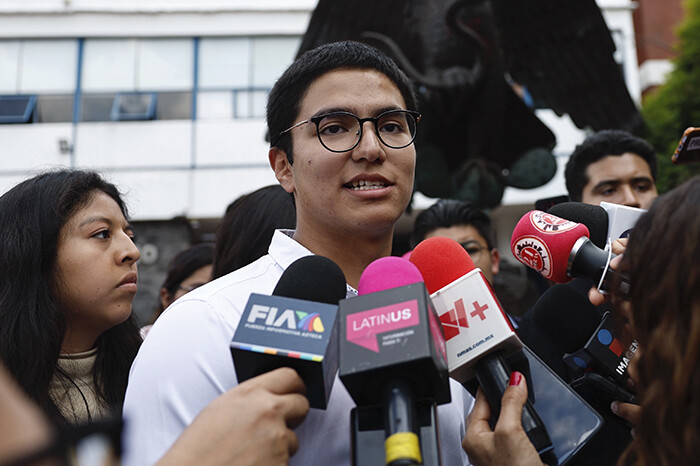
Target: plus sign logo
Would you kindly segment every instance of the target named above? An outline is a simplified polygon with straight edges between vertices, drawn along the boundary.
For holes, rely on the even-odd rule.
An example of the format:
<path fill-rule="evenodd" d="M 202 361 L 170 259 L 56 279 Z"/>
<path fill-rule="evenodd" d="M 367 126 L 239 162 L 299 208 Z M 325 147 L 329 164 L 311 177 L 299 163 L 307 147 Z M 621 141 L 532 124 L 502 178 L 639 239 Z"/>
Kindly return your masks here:
<path fill-rule="evenodd" d="M 462 298 L 454 302 L 454 307 L 440 316 L 440 320 L 443 326 L 445 337 L 445 342 L 459 335 L 460 331 L 460 327 L 465 328 L 469 328 L 470 320 L 478 319 L 483 322 L 486 318 L 486 310 L 490 308 L 487 303 L 482 305 L 477 301 L 473 301 L 469 312 L 468 313 Z"/>

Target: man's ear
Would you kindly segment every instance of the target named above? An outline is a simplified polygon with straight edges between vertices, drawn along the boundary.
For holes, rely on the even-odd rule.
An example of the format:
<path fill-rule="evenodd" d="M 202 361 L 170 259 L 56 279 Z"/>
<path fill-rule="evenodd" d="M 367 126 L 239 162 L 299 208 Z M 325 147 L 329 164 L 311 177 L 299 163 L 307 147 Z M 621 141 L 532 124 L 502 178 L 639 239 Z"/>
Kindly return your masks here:
<path fill-rule="evenodd" d="M 293 175 L 289 161 L 287 157 L 286 152 L 276 147 L 270 148 L 268 156 L 270 165 L 273 170 L 278 181 L 285 191 L 292 193 L 294 192 L 294 184 Z"/>
<path fill-rule="evenodd" d="M 494 248 L 489 252 L 491 256 L 491 264 L 492 274 L 496 276 L 499 272 L 500 268 L 500 256 L 499 252 L 497 248 Z"/>
<path fill-rule="evenodd" d="M 161 307 L 160 312 L 164 311 L 173 301 L 172 297 L 168 291 L 165 287 L 161 287 L 159 291 L 159 295 Z"/>

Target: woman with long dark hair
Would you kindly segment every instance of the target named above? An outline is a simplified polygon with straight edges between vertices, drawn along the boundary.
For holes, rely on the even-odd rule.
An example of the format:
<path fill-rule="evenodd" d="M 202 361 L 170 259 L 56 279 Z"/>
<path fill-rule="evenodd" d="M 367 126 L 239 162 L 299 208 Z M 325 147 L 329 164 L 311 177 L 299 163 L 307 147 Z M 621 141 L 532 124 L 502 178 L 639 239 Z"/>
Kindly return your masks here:
<path fill-rule="evenodd" d="M 132 303 L 137 287 L 137 263 L 140 254 L 133 241 L 133 231 L 127 220 L 126 208 L 116 187 L 90 171 L 62 170 L 42 174 L 18 184 L 0 198 L 0 356 L 23 390 L 56 422 L 78 424 L 121 413 L 129 369 L 142 341 L 131 313 Z"/>
<path fill-rule="evenodd" d="M 700 453 L 700 178 L 695 177 L 657 199 L 636 224 L 623 255 L 613 260 L 612 266 L 629 277 L 630 290 L 628 295 L 616 293 L 613 300 L 623 333 L 635 339 L 639 346 L 628 369 L 634 376 L 640 406 L 617 402 L 612 403 L 617 414 L 635 424 L 633 440 L 618 462 L 619 466 L 664 466 L 697 464 Z M 479 395 L 469 419 L 463 445 L 474 465 L 542 465 L 537 454 L 521 428 L 520 413 L 528 392 L 520 374 L 515 372 L 504 395 L 500 415 L 494 431 L 488 426 L 489 408 L 483 396 Z M 598 303 L 602 296 L 592 291 L 591 298 Z"/>
<path fill-rule="evenodd" d="M 636 422 L 634 440 L 621 459 L 620 465 L 666 465 L 697 464 L 700 453 L 700 177 L 695 177 L 658 199 L 649 210 L 636 224 L 618 269 L 629 276 L 631 287 L 628 301 L 615 297 L 617 308 L 626 319 L 639 346 L 631 367 L 637 383 L 640 407 Z"/>

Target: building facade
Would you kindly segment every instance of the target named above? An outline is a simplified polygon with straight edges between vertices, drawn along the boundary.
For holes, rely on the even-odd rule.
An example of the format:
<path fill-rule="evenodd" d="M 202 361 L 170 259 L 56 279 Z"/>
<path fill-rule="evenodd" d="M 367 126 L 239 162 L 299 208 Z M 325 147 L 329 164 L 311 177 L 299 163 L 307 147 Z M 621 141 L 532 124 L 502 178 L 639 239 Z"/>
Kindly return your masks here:
<path fill-rule="evenodd" d="M 143 272 L 150 270 L 155 290 L 136 298 L 144 316 L 155 301 L 158 282 L 171 255 L 191 240 L 201 222 L 220 217 L 229 203 L 240 195 L 276 181 L 268 165 L 264 115 L 267 93 L 280 73 L 291 63 L 317 0 L 31 0 L 6 0 L 0 3 L 0 193 L 35 173 L 59 166 L 98 169 L 123 190 L 134 221 L 146 224 L 147 237 L 141 239 Z M 556 177 L 544 187 L 526 191 L 508 188 L 494 216 L 499 232 L 509 233 L 522 212 L 529 210 L 536 199 L 565 193 L 562 171 L 568 155 L 586 134 L 566 117 L 558 117 L 548 110 L 538 110 L 538 116 L 557 134 L 555 153 L 559 167 Z M 618 48 L 617 58 L 623 69 L 632 97 L 641 98 L 632 14 L 634 3 L 626 0 L 598 0 Z M 182 220 L 173 224 L 172 219 L 184 219 L 190 226 L 190 237 L 182 237 Z M 417 209 L 432 202 L 419 194 L 415 201 Z M 505 244 L 510 238 L 498 238 Z"/>

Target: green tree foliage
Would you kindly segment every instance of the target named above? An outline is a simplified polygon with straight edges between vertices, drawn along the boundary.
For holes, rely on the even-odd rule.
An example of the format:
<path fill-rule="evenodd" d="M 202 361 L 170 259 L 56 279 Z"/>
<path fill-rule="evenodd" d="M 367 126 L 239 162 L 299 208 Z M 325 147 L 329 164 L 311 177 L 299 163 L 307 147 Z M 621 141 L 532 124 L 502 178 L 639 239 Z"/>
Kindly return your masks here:
<path fill-rule="evenodd" d="M 674 61 L 674 68 L 665 84 L 661 86 L 644 100 L 642 112 L 648 126 L 647 140 L 654 146 L 658 154 L 659 170 L 657 184 L 660 192 L 665 192 L 700 172 L 700 163 L 684 165 L 672 165 L 671 158 L 686 127 L 700 127 L 700 0 L 685 0 L 685 17 L 678 29 L 677 57 Z"/>

